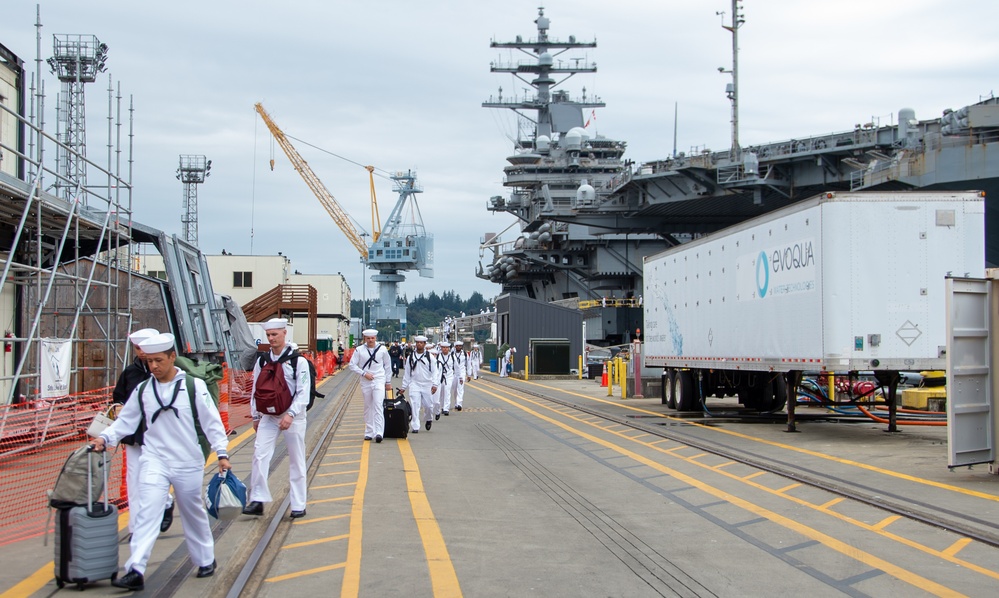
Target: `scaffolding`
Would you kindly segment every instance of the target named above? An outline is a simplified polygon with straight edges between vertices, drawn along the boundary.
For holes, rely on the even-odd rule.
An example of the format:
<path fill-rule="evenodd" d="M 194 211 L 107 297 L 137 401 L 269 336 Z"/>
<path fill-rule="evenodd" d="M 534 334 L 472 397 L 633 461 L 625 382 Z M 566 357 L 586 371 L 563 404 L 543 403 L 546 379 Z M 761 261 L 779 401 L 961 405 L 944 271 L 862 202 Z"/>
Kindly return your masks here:
<path fill-rule="evenodd" d="M 126 337 L 131 325 L 129 308 L 133 274 L 132 175 L 133 103 L 129 97 L 124 120 L 120 82 L 116 87 L 108 75 L 106 153 L 100 158 L 88 157 L 80 122 L 54 136 L 45 129 L 45 86 L 42 77 L 40 16 L 36 22 L 37 46 L 34 72 L 30 76 L 27 117 L 17 99 L 0 105 L 3 116 L 17 120 L 15 139 L 0 139 L 0 147 L 18 163 L 19 177 L 0 171 L 0 239 L 9 240 L 9 251 L 0 251 L 0 314 L 7 329 L 0 378 L 0 404 L 33 402 L 41 398 L 41 349 L 48 339 L 69 340 L 72 351 L 66 393 L 73 394 L 111 386 L 128 359 Z M 82 83 L 96 80 L 97 73 L 103 70 L 107 47 L 92 36 L 55 36 L 55 55 L 48 61 L 65 85 L 68 79 L 80 85 L 79 99 L 82 103 Z M 83 106 L 66 116 L 82 119 Z M 66 106 L 60 106 L 57 122 L 66 114 Z M 50 156 L 57 157 L 53 167 Z"/>

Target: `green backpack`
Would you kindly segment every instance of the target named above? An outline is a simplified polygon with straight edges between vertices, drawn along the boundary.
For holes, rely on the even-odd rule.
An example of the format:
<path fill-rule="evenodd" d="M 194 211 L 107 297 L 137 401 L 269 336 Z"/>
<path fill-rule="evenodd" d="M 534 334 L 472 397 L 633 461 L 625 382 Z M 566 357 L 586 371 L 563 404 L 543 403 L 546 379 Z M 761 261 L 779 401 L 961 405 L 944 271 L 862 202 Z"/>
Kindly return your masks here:
<path fill-rule="evenodd" d="M 220 400 L 220 389 L 218 383 L 223 377 L 223 369 L 222 365 L 209 362 L 201 363 L 184 356 L 176 355 L 175 366 L 179 368 L 186 373 L 188 377 L 193 377 L 198 378 L 204 381 L 217 408 Z"/>

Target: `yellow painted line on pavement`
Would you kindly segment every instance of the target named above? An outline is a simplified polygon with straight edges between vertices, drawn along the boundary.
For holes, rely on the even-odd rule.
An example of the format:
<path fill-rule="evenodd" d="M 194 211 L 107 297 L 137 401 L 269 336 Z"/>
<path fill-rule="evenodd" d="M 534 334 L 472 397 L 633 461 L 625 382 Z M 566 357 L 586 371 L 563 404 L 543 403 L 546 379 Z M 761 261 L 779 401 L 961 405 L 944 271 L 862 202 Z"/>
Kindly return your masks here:
<path fill-rule="evenodd" d="M 334 453 L 328 453 L 325 455 L 326 457 L 337 456 L 342 456 L 359 455 L 362 453 L 359 451 L 348 451 L 350 452 Z"/>
<path fill-rule="evenodd" d="M 845 499 L 842 497 L 837 497 L 817 507 L 821 510 L 828 510 L 833 506 L 843 501 Z"/>
<path fill-rule="evenodd" d="M 54 561 L 50 561 L 23 580 L 0 595 L 0 598 L 27 598 L 42 589 L 50 581 L 54 580 Z M 231 451 L 244 442 L 255 433 L 251 425 L 248 429 L 230 441 L 228 447 Z M 127 511 L 119 514 L 118 531 L 120 532 L 127 528 L 129 520 L 129 512 Z M 206 468 L 214 465 L 218 460 L 213 453 L 206 463 Z"/>
<path fill-rule="evenodd" d="M 277 582 L 284 581 L 318 573 L 340 569 L 345 567 L 345 563 L 337 563 L 339 564 L 330 565 L 297 572 L 273 577 L 265 579 L 264 582 Z"/>
<path fill-rule="evenodd" d="M 736 463 L 735 461 L 729 461 L 711 467 L 712 469 L 717 470 L 721 469 L 730 465 L 732 465 Z"/>
<path fill-rule="evenodd" d="M 788 491 L 801 486 L 801 484 L 799 483 L 794 483 L 774 491 L 779 494 L 782 494 Z"/>
<path fill-rule="evenodd" d="M 966 546 L 973 541 L 969 538 L 961 538 L 949 547 L 943 551 L 944 554 L 950 556 L 956 556 L 956 554 Z"/>
<path fill-rule="evenodd" d="M 329 466 L 341 465 L 352 464 L 356 464 L 360 463 L 359 458 L 358 460 L 348 461 L 337 461 L 326 463 L 322 463 L 319 465 L 324 467 Z"/>
<path fill-rule="evenodd" d="M 427 559 L 433 593 L 435 597 L 459 598 L 463 596 L 459 582 L 438 524 L 433 513 L 423 485 L 416 459 L 409 442 L 400 442 L 398 445 L 401 455 L 406 478 L 408 493 L 413 512 L 422 541 Z"/>
<path fill-rule="evenodd" d="M 888 517 L 884 519 L 878 523 L 870 527 L 875 530 L 882 530 L 892 523 L 902 518 L 898 515 L 894 515 Z"/>
<path fill-rule="evenodd" d="M 351 496 L 347 496 L 343 497 L 340 497 L 307 501 L 307 505 L 319 504 L 323 503 L 336 502 L 350 500 L 354 497 Z"/>
<path fill-rule="evenodd" d="M 347 471 L 337 472 L 333 472 L 318 474 L 314 477 L 327 477 L 340 475 L 349 474 L 359 473 L 359 470 L 349 470 Z"/>
<path fill-rule="evenodd" d="M 508 398 L 483 390 L 488 394 L 540 419 L 598 445 L 616 452 L 650 468 L 670 476 L 705 493 L 816 541 L 834 551 L 886 573 L 915 587 L 937 596 L 963 596 L 954 590 L 876 556 L 813 528 L 742 498 L 618 445 L 561 422 Z M 545 408 L 545 406 L 532 399 L 520 397 L 521 401 Z M 623 435 L 612 433 L 624 439 L 631 440 Z"/>
<path fill-rule="evenodd" d="M 371 443 L 365 443 L 362 448 L 362 463 L 355 489 L 350 516 L 349 535 L 346 558 L 341 589 L 341 598 L 357 598 L 359 594 L 362 550 L 362 519 L 365 493 L 368 476 L 368 464 Z"/>
<path fill-rule="evenodd" d="M 999 502 L 999 495 L 976 491 L 881 468 L 865 463 L 833 456 L 815 451 L 744 434 L 728 429 L 709 426 L 683 419 L 665 415 L 660 412 L 644 409 L 578 393 L 534 382 L 522 381 L 523 383 L 590 400 L 645 414 L 653 415 L 665 419 L 680 421 L 685 424 L 771 446 L 872 471 L 896 478 L 947 490 L 992 501 Z"/>
<path fill-rule="evenodd" d="M 295 543 L 289 544 L 282 547 L 281 550 L 303 547 L 347 539 L 350 536 L 347 534 L 340 535 L 319 539 Z"/>
<path fill-rule="evenodd" d="M 298 520 L 291 523 L 294 525 L 305 525 L 319 522 L 326 521 L 341 519 L 349 517 L 349 514 L 341 514 L 330 516 L 320 517 Z"/>
<path fill-rule="evenodd" d="M 310 489 L 329 489 L 342 487 L 353 486 L 357 482 L 348 482 L 344 483 L 326 485 L 316 486 L 311 486 Z"/>
<path fill-rule="evenodd" d="M 751 479 L 765 474 L 767 472 L 761 471 L 756 472 L 742 477 L 740 479 L 744 480 L 749 480 Z"/>

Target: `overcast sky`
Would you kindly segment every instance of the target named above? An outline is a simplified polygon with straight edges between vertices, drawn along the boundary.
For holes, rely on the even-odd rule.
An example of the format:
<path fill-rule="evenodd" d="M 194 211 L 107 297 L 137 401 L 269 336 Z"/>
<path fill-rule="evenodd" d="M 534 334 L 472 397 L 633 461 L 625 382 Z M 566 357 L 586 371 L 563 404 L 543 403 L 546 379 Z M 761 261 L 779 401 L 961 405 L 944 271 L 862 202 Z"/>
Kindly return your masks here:
<path fill-rule="evenodd" d="M 435 235 L 436 277 L 428 280 L 410 272 L 401 288 L 406 295 L 453 290 L 466 298 L 475 290 L 491 299 L 500 287 L 474 277 L 481 235 L 505 229 L 514 218 L 486 211 L 488 197 L 507 194 L 500 183 L 515 123 L 512 113 L 480 107 L 502 85 L 506 96 L 523 92 L 524 83 L 489 73 L 489 62 L 512 57 L 489 48 L 489 42 L 535 37 L 538 0 L 470 1 L 445 0 L 125 1 L 42 0 L 42 59 L 51 56 L 53 33 L 93 34 L 109 46 L 108 71 L 135 103 L 134 219 L 179 234 L 183 185 L 174 178 L 179 154 L 204 154 L 213 161 L 212 175 L 199 191 L 199 242 L 203 252 L 247 254 L 255 254 L 285 253 L 302 273 L 344 273 L 356 299 L 361 295 L 361 266 L 356 252 L 276 146 L 272 173 L 270 135 L 252 108 L 260 100 L 287 134 L 359 163 L 390 171 L 416 169 L 423 189 L 419 202 L 429 230 Z M 974 103 L 999 91 L 999 3 L 995 0 L 839 0 L 835 2 L 768 0 L 744 2 L 745 24 L 740 31 L 740 139 L 746 145 L 851 129 L 860 122 L 892 123 L 900 107 L 914 108 L 918 119 L 936 118 L 944 110 Z M 637 162 L 657 160 L 672 153 L 674 103 L 679 106 L 678 149 L 725 149 L 730 139 L 730 107 L 723 91 L 729 78 L 717 69 L 731 66 L 731 38 L 715 11 L 730 11 L 729 0 L 551 0 L 544 2 L 554 38 L 598 42 L 586 56 L 599 66 L 596 74 L 571 78 L 563 87 L 576 96 L 583 86 L 608 104 L 596 112 L 596 132 L 628 143 L 627 157 Z M 367 171 L 297 142 L 298 149 L 344 208 L 367 230 L 371 230 Z M 35 70 L 35 1 L 3 0 L 0 10 L 0 41 Z M 90 155 L 106 152 L 107 81 L 87 86 Z M 375 179 L 383 219 L 396 201 L 388 180 Z M 59 84 L 46 68 L 44 75 L 51 108 Z M 377 297 L 374 284 L 367 280 L 367 297 Z"/>

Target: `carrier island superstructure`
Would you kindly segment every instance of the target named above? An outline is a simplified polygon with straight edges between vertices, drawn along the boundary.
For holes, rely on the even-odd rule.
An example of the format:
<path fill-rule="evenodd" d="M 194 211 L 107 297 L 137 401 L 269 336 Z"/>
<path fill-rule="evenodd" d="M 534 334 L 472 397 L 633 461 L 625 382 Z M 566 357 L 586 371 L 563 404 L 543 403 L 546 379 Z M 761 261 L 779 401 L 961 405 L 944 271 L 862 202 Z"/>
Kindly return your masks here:
<path fill-rule="evenodd" d="M 493 48 L 518 50 L 531 59 L 513 64 L 492 63 L 491 72 L 510 73 L 531 86 L 530 96 L 508 97 L 500 94 L 483 103 L 483 107 L 512 109 L 520 115 L 521 128 L 504 173 L 509 195 L 489 198 L 488 210 L 511 213 L 518 218 L 519 230 L 484 237 L 480 252 L 491 261 L 479 267 L 478 276 L 502 284 L 502 291 L 549 301 L 574 298 L 584 300 L 619 299 L 642 293 L 642 258 L 691 239 L 811 197 L 823 191 L 976 190 L 986 191 L 986 265 L 999 265 L 999 102 L 994 96 L 954 110 L 946 109 L 941 117 L 920 121 L 912 109 L 901 107 L 893 124 L 865 123 L 846 131 L 689 155 L 681 153 L 659 160 L 634 164 L 623 160 L 626 142 L 588 134 L 585 117 L 606 104 L 584 92 L 575 100 L 560 85 L 573 75 L 597 71 L 589 61 L 559 55 L 596 46 L 595 42 L 561 41 L 549 35 L 550 20 L 539 10 L 536 38 L 490 43 Z"/>

